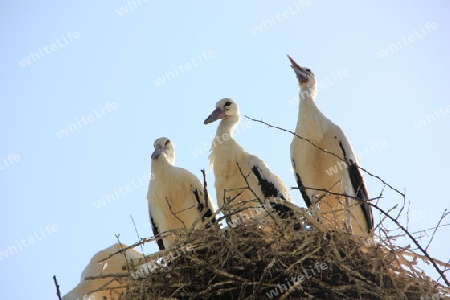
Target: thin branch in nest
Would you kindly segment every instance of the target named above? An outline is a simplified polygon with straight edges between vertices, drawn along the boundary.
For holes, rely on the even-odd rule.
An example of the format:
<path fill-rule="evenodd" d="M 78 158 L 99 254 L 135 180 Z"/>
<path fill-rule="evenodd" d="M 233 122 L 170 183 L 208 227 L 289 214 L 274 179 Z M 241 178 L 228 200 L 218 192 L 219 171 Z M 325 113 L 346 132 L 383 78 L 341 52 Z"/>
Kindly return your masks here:
<path fill-rule="evenodd" d="M 382 198 L 383 198 L 383 194 L 385 189 L 385 185 L 383 185 L 383 187 L 380 192 L 376 200 L 375 201 L 377 205 Z M 383 216 L 379 223 L 374 227 L 374 232 L 380 227 L 386 217 L 384 216 Z"/>
<path fill-rule="evenodd" d="M 448 267 L 444 270 L 446 272 L 450 270 L 450 265 L 450 259 L 449 259 L 446 264 L 447 266 L 449 266 L 449 267 Z"/>
<path fill-rule="evenodd" d="M 186 227 L 185 223 L 176 215 L 181 212 L 179 212 L 175 213 L 172 209 L 172 207 L 167 197 L 165 197 L 165 199 L 169 208 L 169 209 L 173 216 L 179 220 L 183 225 L 186 229 Z"/>
<path fill-rule="evenodd" d="M 118 281 L 117 278 L 112 278 L 111 280 L 99 287 L 98 288 L 91 291 L 88 293 L 92 293 L 100 291 L 110 291 L 110 295 L 113 292 L 117 293 L 119 297 L 120 295 L 117 291 L 117 289 L 125 288 L 128 286 L 120 286 L 108 287 L 109 284 L 115 281 Z"/>
<path fill-rule="evenodd" d="M 181 210 L 175 213 L 171 210 L 172 214 L 177 215 L 185 211 L 189 210 L 193 208 L 196 208 L 197 206 L 197 204 L 194 204 Z"/>
<path fill-rule="evenodd" d="M 272 268 L 273 267 L 275 262 L 277 258 L 275 256 L 266 267 L 263 272 L 262 276 L 261 276 L 259 281 L 255 288 L 256 292 L 257 291 L 261 290 L 261 287 L 268 273 Z"/>
<path fill-rule="evenodd" d="M 249 207 L 245 207 L 246 204 L 255 201 L 252 199 L 250 200 L 244 200 L 230 206 L 230 204 L 228 204 L 225 210 L 227 210 L 223 213 L 223 217 L 220 217 L 218 220 L 219 222 L 224 219 L 228 219 L 232 216 L 237 214 L 238 215 L 243 218 L 243 212 L 249 210 Z"/>
<path fill-rule="evenodd" d="M 136 247 L 146 243 L 155 241 L 161 237 L 159 236 L 165 236 L 162 234 L 159 235 L 152 238 L 143 238 L 139 241 L 123 249 L 121 249 L 105 258 L 102 259 L 98 262 L 100 263 L 107 260 L 113 256 L 127 250 L 132 249 Z"/>
<path fill-rule="evenodd" d="M 415 253 L 409 249 L 402 249 L 402 254 L 403 254 L 412 258 L 419 258 L 423 260 L 426 260 L 427 258 L 425 256 Z M 438 265 L 444 268 L 450 267 L 450 265 L 447 261 L 447 263 L 441 261 L 437 259 L 434 259 L 437 265 Z M 446 269 L 442 270 L 445 272 L 448 270 Z"/>
<path fill-rule="evenodd" d="M 224 189 L 223 192 L 223 200 L 222 198 L 223 203 L 222 207 L 219 207 L 217 211 L 217 212 L 221 212 L 225 214 L 226 211 L 229 211 L 229 207 L 231 203 L 240 197 L 244 191 L 244 188 L 235 188 L 233 189 Z M 232 197 L 228 197 L 226 196 L 227 192 L 232 191 L 234 190 L 243 190 L 241 191 Z M 218 222 L 219 222 L 224 218 L 219 218 Z M 228 225 L 228 218 L 225 218 L 227 223 Z"/>
<path fill-rule="evenodd" d="M 346 160 L 341 158 L 336 154 L 329 151 L 318 146 L 308 139 L 300 136 L 295 133 L 295 132 L 276 126 L 270 124 L 261 120 L 256 120 L 258 119 L 251 118 L 245 115 L 246 118 L 256 122 L 261 123 L 268 126 L 269 127 L 277 129 L 286 132 L 290 133 L 296 137 L 309 143 L 321 151 L 329 154 L 334 156 L 340 160 L 346 162 Z M 403 197 L 405 197 L 405 194 L 401 192 L 400 191 L 389 184 L 377 175 L 373 174 L 364 168 L 359 166 L 357 167 L 370 176 L 375 178 L 377 179 L 394 191 Z"/>
<path fill-rule="evenodd" d="M 140 236 L 137 229 L 135 222 L 131 214 L 130 217 L 132 221 L 136 234 L 139 240 L 141 240 Z M 140 245 L 140 246 L 142 254 L 143 254 L 144 260 L 147 264 L 146 256 L 142 253 L 144 253 L 143 244 Z"/>
<path fill-rule="evenodd" d="M 383 228 L 383 232 L 386 232 L 386 239 L 390 239 L 393 237 L 388 235 L 389 232 L 393 231 L 386 228 Z M 388 209 L 387 213 L 389 214 L 393 211 L 398 207 L 398 204 L 395 204 L 394 206 Z M 381 226 L 386 219 L 388 219 L 389 218 L 385 215 L 382 215 L 382 219 L 380 221 L 379 226 Z"/>
<path fill-rule="evenodd" d="M 321 191 L 323 192 L 320 196 L 314 195 L 315 200 L 314 198 L 312 205 L 315 205 L 320 204 L 320 203 L 326 196 L 331 195 L 332 195 L 330 191 L 331 190 L 339 183 L 342 182 L 342 179 L 339 179 L 330 187 L 327 189 L 322 189 Z M 290 188 L 293 189 L 305 189 L 303 190 L 309 189 L 313 189 L 304 186 L 301 188 Z M 318 191 L 320 191 L 319 190 L 315 190 Z M 314 213 L 313 214 L 314 216 Z"/>
<path fill-rule="evenodd" d="M 432 264 L 433 266 L 442 278 L 448 287 L 450 287 L 450 283 L 446 277 L 444 273 L 437 265 L 435 261 L 428 253 L 419 243 L 411 233 L 405 228 L 395 219 L 387 213 L 381 208 L 377 205 L 373 203 L 369 204 L 374 207 L 378 210 L 383 214 L 385 215 L 398 226 L 399 226 L 401 230 L 405 232 L 407 235 L 413 242 L 418 248 L 427 258 Z"/>
<path fill-rule="evenodd" d="M 247 178 L 251 174 L 249 174 L 246 176 L 244 175 L 242 170 L 238 162 L 236 162 L 237 165 L 240 173 L 244 180 L 247 185 L 247 187 L 258 201 L 263 208 L 264 206 L 264 208 L 268 214 L 273 220 L 278 226 L 277 222 L 271 212 L 267 210 L 265 205 L 255 192 L 253 190 L 250 186 L 250 185 Z"/>
<path fill-rule="evenodd" d="M 303 188 L 308 189 L 309 189 L 317 191 L 322 191 L 329 194 L 329 195 L 333 195 L 341 197 L 347 197 L 361 202 L 362 200 L 359 198 L 355 196 L 351 196 L 344 193 L 342 193 L 332 192 L 326 189 L 319 188 L 305 187 Z M 364 201 L 372 205 L 370 202 L 376 200 L 380 198 L 378 197 L 374 197 L 376 198 L 372 198 L 366 201 Z M 297 187 L 291 187 L 291 189 L 300 189 Z"/>
<path fill-rule="evenodd" d="M 223 212 L 229 209 L 229 205 L 234 201 L 240 197 L 246 188 L 235 188 L 231 189 L 224 189 L 223 192 L 224 192 L 223 199 L 223 206 L 218 208 L 218 211 Z M 243 190 L 241 191 L 232 197 L 227 197 L 226 194 L 231 191 L 235 191 L 233 190 Z"/>
<path fill-rule="evenodd" d="M 121 249 L 125 259 L 125 262 L 127 262 L 127 259 L 126 252 L 123 248 L 122 244 L 119 239 L 120 235 L 121 234 L 117 234 L 115 235 L 119 243 L 119 245 Z M 129 274 L 131 274 L 130 267 L 129 269 L 129 265 L 130 264 L 126 263 L 127 270 Z M 107 265 L 107 263 L 105 263 L 104 268 L 103 266 L 101 273 L 99 274 L 101 274 Z"/>
<path fill-rule="evenodd" d="M 406 199 L 407 198 L 403 197 L 403 202 L 401 207 L 396 217 L 394 218 L 397 220 L 398 220 L 402 213 L 406 205 Z M 409 221 L 409 212 L 410 204 L 408 200 L 407 217 L 406 227 L 404 228 L 408 229 Z"/>
<path fill-rule="evenodd" d="M 447 209 L 445 209 L 438 222 L 434 231 L 433 232 L 431 237 L 429 241 L 427 247 L 426 245 L 425 250 L 427 250 L 431 243 L 437 231 L 440 226 L 441 222 L 443 221 L 446 216 L 450 214 L 450 212 L 447 211 Z"/>
<path fill-rule="evenodd" d="M 221 270 L 210 264 L 209 264 L 202 260 L 196 257 L 191 257 L 191 261 L 192 260 L 200 265 L 202 265 L 210 269 L 217 274 L 242 283 L 252 283 L 251 281 L 247 279 L 237 275 L 231 274 L 223 270 Z"/>
<path fill-rule="evenodd" d="M 56 295 L 57 295 L 59 300 L 61 300 L 61 293 L 59 288 L 61 287 L 58 284 L 56 276 L 57 275 L 53 275 L 53 279 L 56 289 Z"/>
<path fill-rule="evenodd" d="M 427 231 L 431 231 L 431 230 L 435 231 L 439 228 L 446 227 L 450 226 L 450 223 L 445 223 L 447 224 L 440 224 L 439 227 L 435 226 L 430 228 L 417 231 L 410 233 L 413 235 L 419 234 L 422 233 L 426 233 Z M 390 237 L 392 238 L 396 238 L 403 237 L 407 234 L 398 234 L 400 235 L 392 236 Z"/>
<path fill-rule="evenodd" d="M 407 216 L 406 228 L 409 229 L 409 224 L 410 220 L 409 218 L 410 206 L 410 202 L 408 199 L 408 203 Z"/>

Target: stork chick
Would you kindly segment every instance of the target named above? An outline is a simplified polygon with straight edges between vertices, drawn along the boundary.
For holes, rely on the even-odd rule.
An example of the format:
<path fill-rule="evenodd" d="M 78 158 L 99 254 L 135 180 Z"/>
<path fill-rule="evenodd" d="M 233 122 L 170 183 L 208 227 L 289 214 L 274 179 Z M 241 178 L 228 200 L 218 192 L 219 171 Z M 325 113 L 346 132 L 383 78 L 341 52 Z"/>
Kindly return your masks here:
<path fill-rule="evenodd" d="M 373 219 L 371 206 L 367 203 L 369 199 L 363 176 L 360 169 L 360 165 L 347 138 L 341 129 L 324 115 L 315 104 L 315 100 L 317 93 L 317 83 L 315 75 L 310 69 L 300 66 L 288 55 L 301 90 L 299 95 L 300 101 L 297 126 L 295 131 L 296 135 L 309 140 L 318 147 L 313 146 L 308 142 L 295 136 L 291 144 L 291 158 L 299 189 L 307 206 L 315 205 L 313 211 L 317 211 L 319 221 L 331 229 L 344 229 L 357 235 L 364 236 L 370 233 L 373 229 Z M 325 172 L 331 168 L 340 170 L 331 174 Z M 339 196 L 337 194 L 349 196 Z M 318 148 L 326 150 L 325 152 Z"/>
<path fill-rule="evenodd" d="M 207 194 L 207 203 L 205 203 L 204 187 L 198 178 L 193 174 L 185 169 L 176 167 L 173 165 L 175 161 L 175 149 L 172 141 L 165 137 L 155 140 L 154 145 L 155 149 L 151 156 L 151 171 L 155 178 L 150 181 L 147 197 L 149 208 L 149 212 L 151 224 L 154 236 L 171 230 L 183 228 L 192 228 L 195 222 L 199 221 L 196 228 L 201 228 L 203 222 L 210 218 L 215 210 L 209 197 Z M 160 250 L 168 249 L 175 241 L 175 236 L 171 235 L 156 240 Z M 215 223 L 215 218 L 211 218 L 211 223 Z"/>
<path fill-rule="evenodd" d="M 242 215 L 248 213 L 253 216 L 254 208 L 273 209 L 283 218 L 291 217 L 292 211 L 288 206 L 283 204 L 292 201 L 287 189 L 280 179 L 271 171 L 264 161 L 255 156 L 248 153 L 233 137 L 233 132 L 240 120 L 240 114 L 236 102 L 229 98 L 224 98 L 217 102 L 215 110 L 205 119 L 204 124 L 209 124 L 217 120 L 221 120 L 216 132 L 216 135 L 213 141 L 209 160 L 215 176 L 215 183 L 216 195 L 219 208 L 227 215 L 230 211 L 237 210 L 242 211 Z M 240 215 L 231 215 L 233 217 L 226 219 L 231 227 L 230 222 L 236 222 L 236 218 Z M 259 209 L 258 214 L 263 213 Z"/>
<path fill-rule="evenodd" d="M 118 280 L 111 281 L 110 278 L 102 278 L 87 280 L 84 278 L 111 274 L 115 275 L 128 273 L 126 266 L 129 260 L 134 260 L 143 259 L 144 255 L 133 249 L 129 249 L 127 245 L 117 243 L 105 249 L 100 251 L 93 256 L 81 275 L 80 283 L 63 297 L 62 300 L 100 299 L 118 299 L 122 293 L 125 293 L 124 285 Z M 124 253 L 118 253 L 119 251 L 124 249 L 128 249 Z M 93 291 L 103 287 L 104 290 L 93 292 Z"/>

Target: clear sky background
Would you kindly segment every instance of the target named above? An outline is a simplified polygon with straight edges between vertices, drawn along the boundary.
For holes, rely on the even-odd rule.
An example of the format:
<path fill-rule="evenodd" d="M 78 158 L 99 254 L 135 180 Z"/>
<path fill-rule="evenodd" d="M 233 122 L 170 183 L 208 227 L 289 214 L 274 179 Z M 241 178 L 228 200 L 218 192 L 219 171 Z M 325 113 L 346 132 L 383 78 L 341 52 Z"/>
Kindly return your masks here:
<path fill-rule="evenodd" d="M 140 237 L 151 236 L 146 197 L 148 182 L 140 178 L 148 176 L 153 141 L 162 136 L 171 137 L 176 147 L 176 163 L 201 177 L 200 168 L 209 170 L 208 151 L 218 123 L 204 126 L 203 121 L 220 98 L 231 97 L 238 103 L 241 113 L 293 130 L 297 121 L 298 84 L 285 54 L 290 54 L 298 63 L 312 69 L 320 82 L 325 82 L 316 99 L 321 110 L 345 131 L 363 166 L 406 193 L 410 206 L 410 227 L 413 231 L 434 227 L 448 204 L 450 104 L 448 93 L 450 62 L 448 1 L 371 1 L 313 1 L 302 4 L 298 1 L 191 1 L 134 1 L 123 1 L 52 1 L 12 1 L 5 3 L 0 13 L 2 42 L 0 93 L 0 140 L 1 224 L 0 253 L 4 251 L 0 264 L 0 299 L 56 299 L 52 276 L 57 274 L 63 295 L 77 285 L 81 272 L 94 254 L 116 242 L 115 233 L 126 244 L 135 243 L 137 238 L 130 216 L 134 218 Z M 235 137 L 249 152 L 262 158 L 289 188 L 295 185 L 289 154 L 291 135 L 242 119 L 244 127 Z M 443 261 L 449 260 L 448 240 L 449 229 L 439 231 L 428 252 Z M 402 202 L 402 198 L 386 189 L 381 205 L 386 209 Z M 376 179 L 366 176 L 370 195 L 376 197 L 384 186 Z M 123 195 L 103 206 L 98 201 L 122 188 Z M 17 244 L 34 236 L 34 243 L 20 249 Z M 305 206 L 299 192 L 291 192 L 299 206 Z M 214 196 L 212 172 L 208 171 L 210 193 Z M 156 252 L 157 246 L 145 245 L 145 253 Z M 191 69 L 182 71 L 177 67 L 191 62 Z M 436 279 L 436 272 L 427 267 L 427 272 Z M 161 81 L 166 72 L 172 79 Z M 426 246 L 428 236 L 421 240 Z"/>

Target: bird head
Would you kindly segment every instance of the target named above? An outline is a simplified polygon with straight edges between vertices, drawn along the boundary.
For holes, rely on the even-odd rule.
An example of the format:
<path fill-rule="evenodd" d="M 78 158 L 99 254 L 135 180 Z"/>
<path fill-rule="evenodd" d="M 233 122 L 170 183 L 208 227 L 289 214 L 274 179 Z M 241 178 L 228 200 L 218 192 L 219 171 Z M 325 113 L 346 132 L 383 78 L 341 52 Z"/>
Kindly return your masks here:
<path fill-rule="evenodd" d="M 175 159 L 175 149 L 173 143 L 169 139 L 165 137 L 161 137 L 161 138 L 155 140 L 154 145 L 155 150 L 154 151 L 151 156 L 151 159 L 154 160 L 158 159 L 159 157 L 164 156 L 169 162 L 169 163 L 173 164 Z"/>
<path fill-rule="evenodd" d="M 297 76 L 299 85 L 303 92 L 304 91 L 310 90 L 311 94 L 316 94 L 316 86 L 317 84 L 315 74 L 308 68 L 299 66 L 288 54 L 288 57 L 291 63 L 291 66 Z"/>
<path fill-rule="evenodd" d="M 226 119 L 233 116 L 239 116 L 239 110 L 236 103 L 231 99 L 229 98 L 225 98 L 223 99 L 222 99 L 216 103 L 216 109 L 212 111 L 212 113 L 204 120 L 204 124 L 209 124 L 219 119 Z"/>

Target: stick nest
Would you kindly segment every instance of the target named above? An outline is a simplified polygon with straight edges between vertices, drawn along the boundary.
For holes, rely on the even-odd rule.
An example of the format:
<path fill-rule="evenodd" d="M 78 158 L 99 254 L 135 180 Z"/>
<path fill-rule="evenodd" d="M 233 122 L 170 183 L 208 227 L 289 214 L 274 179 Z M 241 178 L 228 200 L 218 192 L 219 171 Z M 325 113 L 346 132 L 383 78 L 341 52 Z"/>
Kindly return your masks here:
<path fill-rule="evenodd" d="M 417 258 L 405 260 L 405 253 L 409 252 L 409 258 L 414 253 L 387 243 L 376 242 L 371 238 L 367 239 L 342 232 L 325 230 L 305 212 L 299 209 L 296 214 L 301 217 L 304 228 L 295 232 L 287 220 L 274 221 L 270 231 L 255 220 L 233 228 L 211 228 L 199 230 L 181 230 L 176 232 L 180 240 L 170 248 L 148 256 L 138 261 L 131 261 L 126 267 L 129 271 L 129 275 L 117 279 L 127 286 L 126 293 L 121 299 L 137 300 L 164 299 L 348 299 L 449 299 L 450 290 L 427 276 L 416 265 Z M 150 263 L 151 267 L 137 275 L 138 266 L 146 262 Z M 166 262 L 161 263 L 161 257 L 166 257 Z"/>

